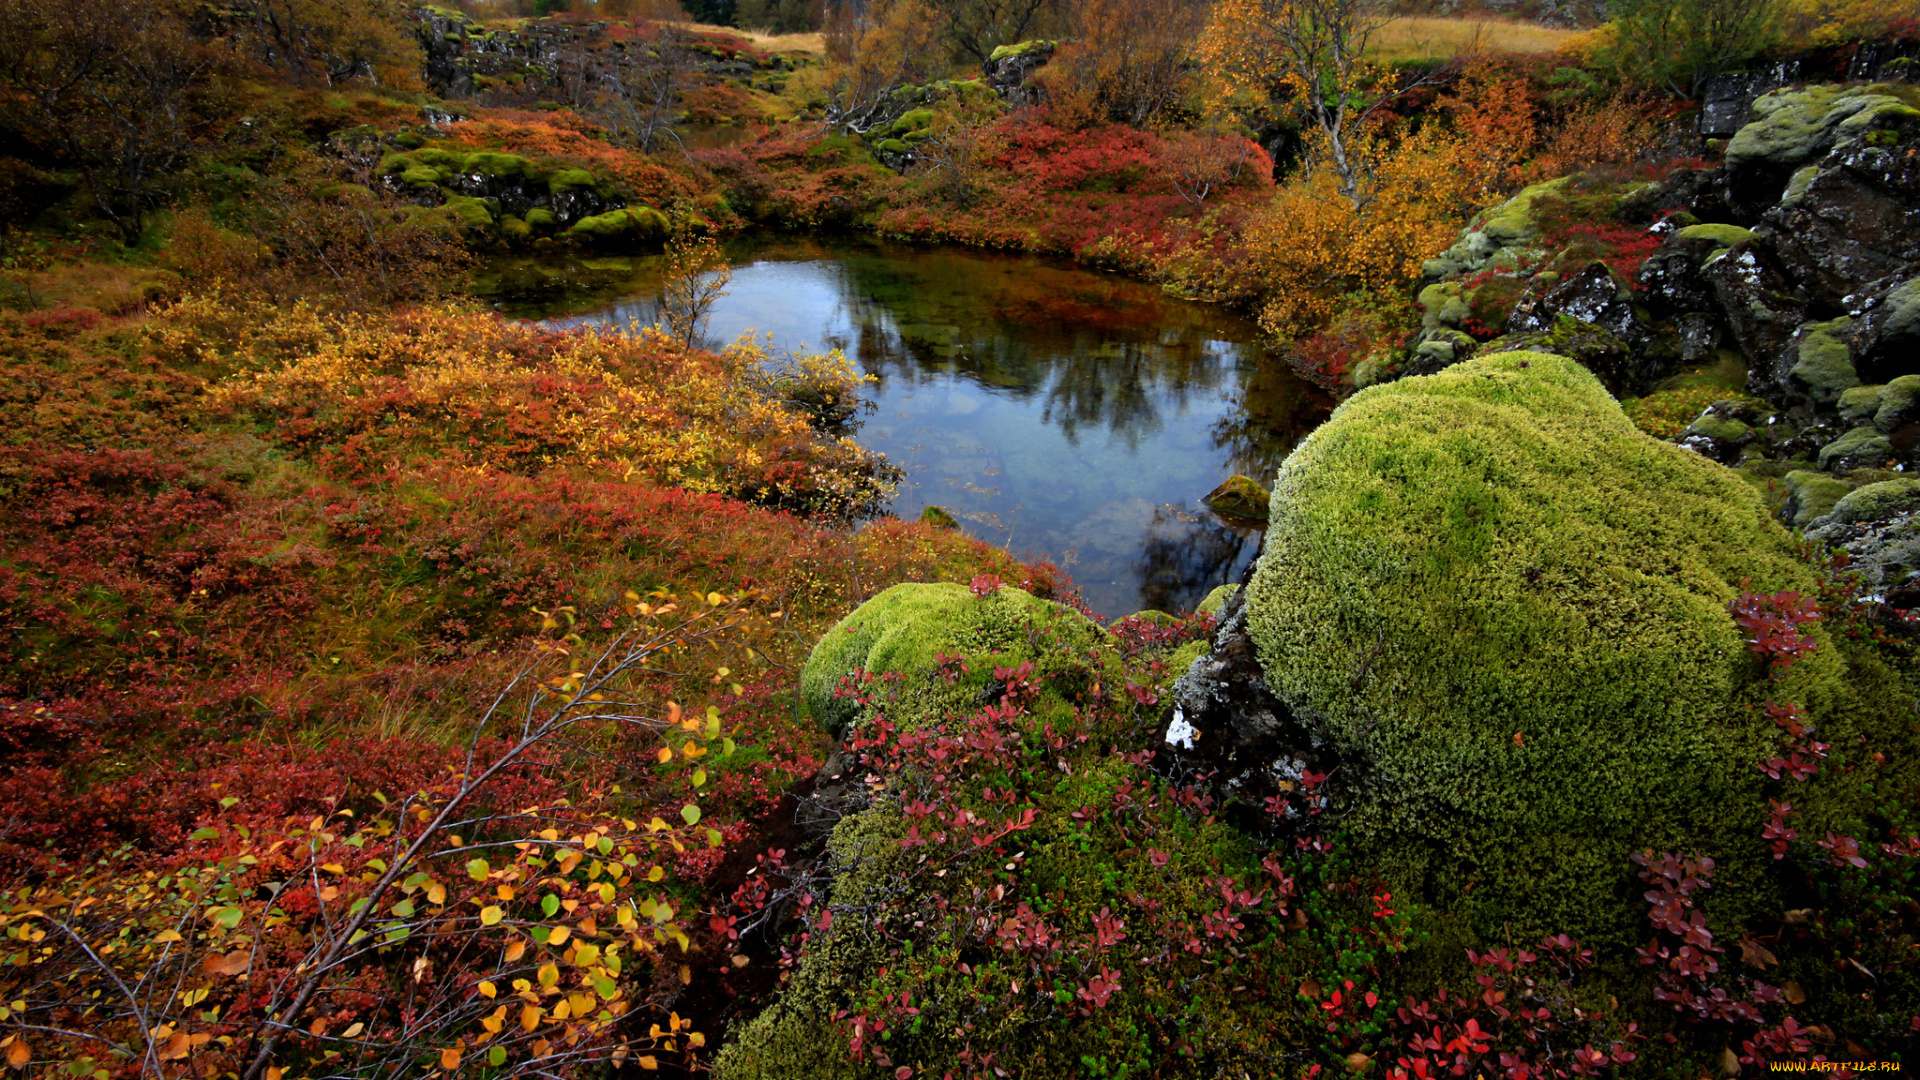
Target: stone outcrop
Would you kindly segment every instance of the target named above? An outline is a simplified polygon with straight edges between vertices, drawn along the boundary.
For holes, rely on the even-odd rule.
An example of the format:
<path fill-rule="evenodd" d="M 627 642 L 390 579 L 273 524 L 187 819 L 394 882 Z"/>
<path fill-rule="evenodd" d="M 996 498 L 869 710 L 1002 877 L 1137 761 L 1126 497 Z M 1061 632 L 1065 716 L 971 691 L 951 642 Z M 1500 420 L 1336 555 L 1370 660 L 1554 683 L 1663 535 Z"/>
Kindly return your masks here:
<path fill-rule="evenodd" d="M 1057 48 L 1057 43 L 1045 40 L 1033 40 L 1016 44 L 1000 46 L 992 52 L 984 66 L 984 76 L 988 86 L 1010 105 L 1016 107 L 1040 104 L 1042 90 L 1031 77 L 1051 59 Z"/>

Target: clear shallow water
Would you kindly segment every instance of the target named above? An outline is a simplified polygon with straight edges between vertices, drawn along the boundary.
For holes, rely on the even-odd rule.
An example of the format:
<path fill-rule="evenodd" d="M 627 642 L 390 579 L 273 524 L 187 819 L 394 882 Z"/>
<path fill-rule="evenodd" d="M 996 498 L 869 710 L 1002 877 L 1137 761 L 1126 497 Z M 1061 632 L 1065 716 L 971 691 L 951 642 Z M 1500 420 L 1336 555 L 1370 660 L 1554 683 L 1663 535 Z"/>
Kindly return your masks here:
<path fill-rule="evenodd" d="M 1145 608 L 1181 611 L 1239 573 L 1257 550 L 1258 534 L 1219 520 L 1198 499 L 1234 471 L 1268 481 L 1287 452 L 1327 414 L 1327 399 L 1260 351 L 1252 324 L 1218 308 L 1170 299 L 1152 286 L 1037 259 L 845 239 L 832 241 L 758 240 L 730 246 L 734 277 L 714 311 L 707 335 L 718 344 L 752 331 L 770 336 L 776 350 L 840 350 L 878 381 L 867 392 L 877 402 L 856 437 L 908 470 L 892 512 L 910 518 L 932 503 L 953 512 L 967 532 L 1018 553 L 1043 554 L 1068 568 L 1095 610 L 1114 617 Z M 562 322 L 650 323 L 657 313 L 657 259 L 503 259 L 481 275 L 481 288 L 509 315 Z"/>

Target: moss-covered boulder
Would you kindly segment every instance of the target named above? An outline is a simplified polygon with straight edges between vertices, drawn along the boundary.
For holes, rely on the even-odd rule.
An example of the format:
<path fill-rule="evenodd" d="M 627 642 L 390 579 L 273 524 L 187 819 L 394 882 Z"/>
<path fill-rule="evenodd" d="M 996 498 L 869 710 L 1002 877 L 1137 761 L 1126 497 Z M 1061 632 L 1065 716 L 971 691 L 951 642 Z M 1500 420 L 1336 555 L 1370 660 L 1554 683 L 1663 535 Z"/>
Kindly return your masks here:
<path fill-rule="evenodd" d="M 453 195 L 446 199 L 445 205 L 462 226 L 479 231 L 491 231 L 495 224 L 494 210 L 486 199 L 469 196 Z"/>
<path fill-rule="evenodd" d="M 960 527 L 958 520 L 947 510 L 937 505 L 928 505 L 920 514 L 918 520 L 922 523 L 942 530 L 956 530 Z"/>
<path fill-rule="evenodd" d="M 610 241 L 622 239 L 657 240 L 664 237 L 671 229 L 671 224 L 663 213 L 653 208 L 644 206 L 616 210 L 582 218 L 569 227 L 568 234 L 576 238 L 597 241 Z"/>
<path fill-rule="evenodd" d="M 831 629 L 815 646 L 802 673 L 801 692 L 811 718 L 831 733 L 838 735 L 860 714 L 857 702 L 834 694 L 845 678 L 862 673 L 917 674 L 935 669 L 941 655 L 974 657 L 966 675 L 932 685 L 916 703 L 917 716 L 890 715 L 895 724 L 909 728 L 948 709 L 960 709 L 977 700 L 991 678 L 993 665 L 1016 665 L 1037 637 L 1060 641 L 1076 647 L 1095 648 L 1111 643 L 1106 631 L 1076 611 L 1010 586 L 1001 586 L 983 596 L 955 583 L 899 584 L 875 596 Z"/>
<path fill-rule="evenodd" d="M 1223 584 L 1211 590 L 1195 609 L 1200 614 L 1214 614 L 1220 611 L 1226 602 L 1239 587 L 1233 584 Z"/>
<path fill-rule="evenodd" d="M 1886 384 L 1878 397 L 1872 423 L 1879 432 L 1890 434 L 1920 418 L 1920 375 L 1903 375 Z"/>
<path fill-rule="evenodd" d="M 1269 683 L 1300 714 L 1314 717 L 1349 767 L 1348 822 L 1363 849 L 1398 886 L 1483 928 L 1509 925 L 1514 940 L 1551 930 L 1618 942 L 1644 932 L 1644 907 L 1632 904 L 1630 853 L 1644 848 L 1705 853 L 1723 861 L 1723 902 L 1758 875 L 1759 781 L 1753 766 L 1772 746 L 1772 726 L 1746 708 L 1758 672 L 1726 607 L 1743 589 L 1812 591 L 1814 581 L 1755 490 L 1728 470 L 1637 430 L 1592 375 L 1568 359 L 1545 353 L 1504 353 L 1355 395 L 1289 457 L 1275 485 L 1268 539 L 1248 594 L 1248 624 Z M 1797 678 L 1816 681 L 1838 660 L 1795 667 Z"/>
<path fill-rule="evenodd" d="M 1524 249 L 1539 238 L 1541 231 L 1536 215 L 1536 204 L 1546 199 L 1561 195 L 1572 180 L 1568 176 L 1527 187 L 1509 199 L 1479 215 L 1455 244 L 1423 265 L 1423 275 L 1430 280 L 1478 272 L 1492 263 L 1503 251 Z"/>
<path fill-rule="evenodd" d="M 1242 474 L 1234 474 L 1202 498 L 1204 504 L 1221 516 L 1236 522 L 1263 523 L 1267 520 L 1269 492 L 1255 480 Z"/>
<path fill-rule="evenodd" d="M 1781 481 L 1787 500 L 1781 511 L 1782 520 L 1796 528 L 1805 528 L 1813 521 L 1828 514 L 1838 502 L 1854 488 L 1852 484 L 1826 473 L 1810 470 L 1795 470 L 1788 473 Z"/>
<path fill-rule="evenodd" d="M 1853 423 L 1872 420 L 1878 412 L 1882 395 L 1886 387 L 1883 383 L 1869 386 L 1857 386 L 1843 391 L 1838 401 L 1838 411 L 1841 419 Z"/>
<path fill-rule="evenodd" d="M 1798 330 L 1797 361 L 1790 370 L 1794 380 L 1817 405 L 1837 405 L 1843 392 L 1863 384 L 1854 367 L 1845 335 L 1851 321 L 1845 317 L 1831 322 L 1805 324 Z"/>
<path fill-rule="evenodd" d="M 1858 427 L 1846 432 L 1821 448 L 1818 455 L 1819 468 L 1829 472 L 1843 472 L 1884 467 L 1895 458 L 1896 452 L 1891 440 L 1871 427 Z"/>

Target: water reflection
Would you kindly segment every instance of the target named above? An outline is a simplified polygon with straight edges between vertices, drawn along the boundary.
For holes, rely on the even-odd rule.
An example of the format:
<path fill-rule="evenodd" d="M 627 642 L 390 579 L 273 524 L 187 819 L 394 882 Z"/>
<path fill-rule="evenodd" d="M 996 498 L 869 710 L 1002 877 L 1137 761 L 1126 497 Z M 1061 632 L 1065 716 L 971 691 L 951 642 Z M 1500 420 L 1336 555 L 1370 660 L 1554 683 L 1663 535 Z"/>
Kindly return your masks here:
<path fill-rule="evenodd" d="M 1181 610 L 1239 572 L 1257 549 L 1257 535 L 1222 522 L 1200 506 L 1198 498 L 1233 471 L 1268 479 L 1286 453 L 1327 411 L 1325 398 L 1262 356 L 1249 323 L 1219 309 L 1173 300 L 1149 285 L 1027 258 L 849 240 L 753 241 L 732 246 L 735 275 L 708 328 L 716 344 L 750 331 L 770 335 L 776 349 L 841 349 L 875 379 L 876 406 L 859 438 L 909 470 L 893 511 L 911 517 L 931 503 L 948 508 L 969 532 L 1017 552 L 1041 553 L 1069 566 L 1096 611 L 1117 616 L 1145 607 Z M 657 312 L 658 269 L 652 259 L 520 260 L 492 264 L 480 283 L 509 314 L 568 322 L 650 323 Z"/>

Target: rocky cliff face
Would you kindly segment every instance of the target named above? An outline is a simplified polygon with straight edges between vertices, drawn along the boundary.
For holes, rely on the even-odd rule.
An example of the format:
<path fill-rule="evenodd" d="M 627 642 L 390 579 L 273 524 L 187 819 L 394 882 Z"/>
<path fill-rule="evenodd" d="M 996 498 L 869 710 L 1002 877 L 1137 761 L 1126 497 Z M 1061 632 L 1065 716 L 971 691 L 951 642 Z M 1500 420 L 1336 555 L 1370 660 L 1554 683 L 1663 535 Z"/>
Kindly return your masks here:
<path fill-rule="evenodd" d="M 1430 283 L 1420 295 L 1426 324 L 1409 357 L 1360 371 L 1359 384 L 1436 371 L 1466 358 L 1525 348 L 1578 359 L 1620 397 L 1658 399 L 1689 380 L 1697 397 L 1703 370 L 1745 371 L 1744 383 L 1697 416 L 1676 441 L 1786 492 L 1794 525 L 1816 529 L 1841 495 L 1920 465 L 1920 409 L 1911 408 L 1906 381 L 1920 382 L 1920 88 L 1898 83 L 1777 88 L 1742 106 L 1749 119 L 1726 141 L 1720 166 L 1680 173 L 1663 184 L 1599 189 L 1573 177 L 1535 186 L 1481 216 L 1454 247 L 1426 265 Z M 1599 212 L 1626 242 L 1657 245 L 1630 275 L 1602 260 L 1571 268 L 1543 215 Z M 1920 581 L 1920 562 L 1882 522 L 1855 520 L 1833 533 L 1857 558 L 1872 562 L 1888 603 L 1910 607 L 1908 579 Z M 1873 503 L 1886 516 L 1910 512 L 1884 500 Z"/>

